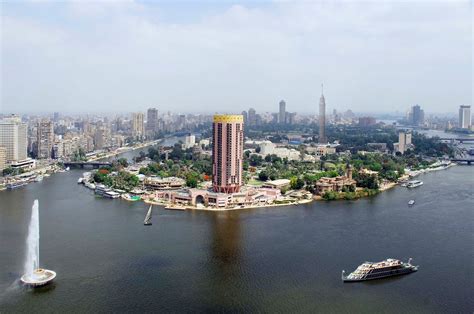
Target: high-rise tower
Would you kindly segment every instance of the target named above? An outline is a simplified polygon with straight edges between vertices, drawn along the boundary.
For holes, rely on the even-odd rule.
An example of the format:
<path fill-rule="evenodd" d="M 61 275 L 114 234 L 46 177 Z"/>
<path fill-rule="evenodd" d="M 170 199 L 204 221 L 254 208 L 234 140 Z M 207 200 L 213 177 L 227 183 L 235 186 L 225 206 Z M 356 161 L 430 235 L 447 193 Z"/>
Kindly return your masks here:
<path fill-rule="evenodd" d="M 279 103 L 279 110 L 278 119 L 278 123 L 282 124 L 286 123 L 286 102 L 283 100 L 282 99 Z"/>
<path fill-rule="evenodd" d="M 471 106 L 469 105 L 461 105 L 459 109 L 459 128 L 465 129 L 469 129 L 471 126 Z"/>
<path fill-rule="evenodd" d="M 213 124 L 213 150 L 212 154 L 213 172 L 212 180 L 213 182 L 213 190 L 216 192 L 231 193 L 238 192 L 242 184 L 243 148 L 243 115 L 214 115 Z"/>
<path fill-rule="evenodd" d="M 133 113 L 132 116 L 132 137 L 135 139 L 143 139 L 144 135 L 145 135 L 144 120 L 144 114 L 142 113 Z"/>
<path fill-rule="evenodd" d="M 323 93 L 323 84 L 321 84 L 321 95 L 319 105 L 319 143 L 327 143 L 325 132 L 325 125 L 326 121 L 325 114 L 326 107 L 325 100 Z"/>

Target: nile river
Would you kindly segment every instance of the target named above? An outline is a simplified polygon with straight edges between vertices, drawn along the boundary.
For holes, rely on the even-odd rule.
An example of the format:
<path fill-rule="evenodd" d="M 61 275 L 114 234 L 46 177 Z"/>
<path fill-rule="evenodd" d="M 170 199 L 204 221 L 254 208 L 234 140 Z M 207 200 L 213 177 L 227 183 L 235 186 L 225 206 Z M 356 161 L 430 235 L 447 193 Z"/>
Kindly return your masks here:
<path fill-rule="evenodd" d="M 372 198 L 355 201 L 318 202 L 305 205 L 225 212 L 167 211 L 159 207 L 155 209 L 152 227 L 142 225 L 147 206 L 142 203 L 96 198 L 91 191 L 76 182 L 82 171 L 77 170 L 56 174 L 40 183 L 34 183 L 18 190 L 0 192 L 0 312 L 219 312 L 313 312 L 432 313 L 439 312 L 472 313 L 474 308 L 473 249 L 474 211 L 473 190 L 474 166 L 458 166 L 447 170 L 426 174 L 419 177 L 426 184 L 414 190 L 398 187 Z M 18 286 L 24 263 L 26 235 L 34 198 L 40 201 L 40 262 L 42 266 L 56 271 L 58 276 L 54 284 L 34 291 Z M 421 266 L 417 273 L 390 279 L 361 283 L 343 284 L 340 278 L 341 270 L 351 271 L 366 260 L 378 261 L 388 257 L 406 259 L 413 257 L 413 263 Z M 416 206 L 407 207 L 408 199 L 416 199 Z"/>

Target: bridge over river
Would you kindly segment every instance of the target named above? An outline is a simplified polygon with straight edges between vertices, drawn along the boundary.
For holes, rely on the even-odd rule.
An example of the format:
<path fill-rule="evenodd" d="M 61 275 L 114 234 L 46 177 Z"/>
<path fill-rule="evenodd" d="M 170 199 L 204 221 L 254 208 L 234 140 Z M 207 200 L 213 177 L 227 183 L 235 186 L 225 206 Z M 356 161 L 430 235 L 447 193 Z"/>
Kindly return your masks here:
<path fill-rule="evenodd" d="M 75 168 L 91 168 L 95 169 L 106 166 L 111 166 L 112 164 L 111 162 L 91 161 L 85 162 L 64 162 L 64 166 L 66 167 Z"/>

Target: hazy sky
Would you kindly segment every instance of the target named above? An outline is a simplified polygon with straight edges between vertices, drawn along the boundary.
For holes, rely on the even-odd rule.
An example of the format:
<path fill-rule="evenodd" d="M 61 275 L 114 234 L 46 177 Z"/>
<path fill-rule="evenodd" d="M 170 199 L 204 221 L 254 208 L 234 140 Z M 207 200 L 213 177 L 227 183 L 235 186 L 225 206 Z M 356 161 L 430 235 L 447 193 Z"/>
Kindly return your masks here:
<path fill-rule="evenodd" d="M 459 104 L 472 104 L 473 60 L 473 10 L 471 1 L 343 1 L 234 2 L 224 1 L 203 2 L 199 5 L 194 1 L 109 1 L 67 2 L 34 0 L 27 2 L 1 2 L 1 112 L 52 111 L 108 111 L 123 112 L 140 111 L 152 106 L 177 112 L 236 112 L 253 107 L 259 111 L 277 111 L 279 100 L 286 99 L 288 112 L 316 112 L 322 81 L 328 107 L 358 111 L 405 111 L 409 106 L 418 103 L 429 112 L 456 112 Z"/>

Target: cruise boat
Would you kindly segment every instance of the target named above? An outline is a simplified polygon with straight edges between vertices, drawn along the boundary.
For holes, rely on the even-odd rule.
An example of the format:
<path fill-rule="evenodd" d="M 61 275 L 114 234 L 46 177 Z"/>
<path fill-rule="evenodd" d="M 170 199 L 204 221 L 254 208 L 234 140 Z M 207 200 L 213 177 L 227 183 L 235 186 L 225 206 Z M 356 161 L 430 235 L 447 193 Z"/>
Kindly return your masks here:
<path fill-rule="evenodd" d="M 423 183 L 423 182 L 418 180 L 414 180 L 409 182 L 408 181 L 407 188 L 413 188 L 418 187 L 424 184 Z"/>
<path fill-rule="evenodd" d="M 409 259 L 407 263 L 404 263 L 399 260 L 390 258 L 383 261 L 376 263 L 369 262 L 365 262 L 359 266 L 356 270 L 349 274 L 350 275 L 345 276 L 345 272 L 343 269 L 341 277 L 344 282 L 353 282 L 371 280 L 394 276 L 408 274 L 417 271 L 418 267 L 411 264 L 412 258 Z"/>

